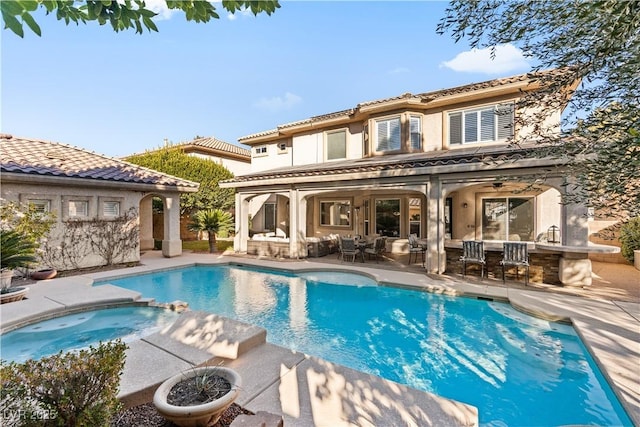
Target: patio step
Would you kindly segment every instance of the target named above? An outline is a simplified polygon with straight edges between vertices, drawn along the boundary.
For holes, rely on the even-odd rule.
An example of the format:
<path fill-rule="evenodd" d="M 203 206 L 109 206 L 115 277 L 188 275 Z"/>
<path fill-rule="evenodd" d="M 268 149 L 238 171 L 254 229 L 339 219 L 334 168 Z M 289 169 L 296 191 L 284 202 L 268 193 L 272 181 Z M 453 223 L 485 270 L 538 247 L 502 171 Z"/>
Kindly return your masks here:
<path fill-rule="evenodd" d="M 164 348 L 182 358 L 199 364 L 206 361 L 193 361 L 190 354 L 182 354 L 186 351 L 190 352 L 194 351 L 206 353 L 209 357 L 219 357 L 229 359 L 235 359 L 253 348 L 266 342 L 266 330 L 260 327 L 202 311 L 187 311 L 182 313 L 176 322 L 168 329 L 143 339 L 148 342 L 159 347 Z"/>

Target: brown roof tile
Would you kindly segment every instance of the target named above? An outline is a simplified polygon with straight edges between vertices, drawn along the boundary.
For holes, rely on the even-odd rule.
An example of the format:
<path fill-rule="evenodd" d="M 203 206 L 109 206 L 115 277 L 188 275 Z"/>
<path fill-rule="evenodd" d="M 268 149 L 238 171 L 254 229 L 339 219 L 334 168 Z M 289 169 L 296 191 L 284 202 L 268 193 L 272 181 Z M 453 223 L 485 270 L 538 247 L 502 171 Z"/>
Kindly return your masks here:
<path fill-rule="evenodd" d="M 23 138 L 5 134 L 0 134 L 0 171 L 36 175 L 91 179 L 95 180 L 172 186 L 196 190 L 200 184 L 146 168 L 69 145 L 47 141 Z"/>
<path fill-rule="evenodd" d="M 488 146 L 435 151 L 410 154 L 401 154 L 348 160 L 319 164 L 312 164 L 279 168 L 235 177 L 235 178 L 223 182 L 232 183 L 253 182 L 274 179 L 284 179 L 294 177 L 310 177 L 326 175 L 337 175 L 374 171 L 383 171 L 443 166 L 511 161 L 535 157 L 539 152 L 539 145 L 533 143 L 517 145 Z M 550 159 L 550 164 L 555 162 Z"/>
<path fill-rule="evenodd" d="M 218 139 L 214 137 L 203 137 L 188 141 L 182 142 L 178 144 L 178 146 L 187 145 L 197 146 L 229 153 L 245 157 L 249 159 L 251 158 L 251 151 L 247 149 L 238 146 Z"/>

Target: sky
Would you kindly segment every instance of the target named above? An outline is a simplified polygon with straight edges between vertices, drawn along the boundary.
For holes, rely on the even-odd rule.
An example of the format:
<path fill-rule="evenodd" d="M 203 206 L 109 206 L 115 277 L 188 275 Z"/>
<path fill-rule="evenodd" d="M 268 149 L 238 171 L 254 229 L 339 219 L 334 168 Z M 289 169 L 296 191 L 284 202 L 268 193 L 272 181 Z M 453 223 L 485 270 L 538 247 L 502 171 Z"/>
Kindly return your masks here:
<path fill-rule="evenodd" d="M 201 136 L 214 137 L 236 145 L 238 138 L 313 116 L 355 107 L 359 103 L 408 93 L 420 93 L 524 73 L 532 68 L 519 49 L 511 45 L 499 46 L 494 61 L 487 50 L 471 51 L 464 41 L 455 44 L 450 35 L 436 35 L 436 27 L 445 10 L 447 2 L 409 1 L 281 1 L 281 7 L 273 15 L 229 14 L 216 4 L 221 19 L 202 24 L 186 21 L 183 12 L 169 13 L 159 0 L 146 1 L 160 13 L 155 19 L 159 32 L 114 32 L 110 26 L 66 24 L 42 13 L 35 16 L 42 29 L 41 38 L 27 30 L 23 39 L 6 30 L 0 31 L 1 57 L 1 100 L 0 131 L 17 136 L 65 143 L 117 158 L 162 146 L 165 139 L 176 144 Z"/>

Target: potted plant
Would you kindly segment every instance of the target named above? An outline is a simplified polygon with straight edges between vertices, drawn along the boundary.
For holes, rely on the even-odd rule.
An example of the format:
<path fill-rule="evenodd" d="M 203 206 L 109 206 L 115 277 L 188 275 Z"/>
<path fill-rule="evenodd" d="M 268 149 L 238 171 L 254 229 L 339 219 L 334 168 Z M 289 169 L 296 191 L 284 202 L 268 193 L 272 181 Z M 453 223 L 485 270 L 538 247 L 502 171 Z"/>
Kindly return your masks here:
<path fill-rule="evenodd" d="M 26 268 L 36 261 L 35 254 L 35 243 L 20 233 L 12 230 L 0 230 L 0 285 L 2 298 L 2 302 L 7 302 L 22 299 L 28 288 L 21 287 L 11 287 L 11 282 L 15 268 Z"/>
<path fill-rule="evenodd" d="M 35 253 L 36 248 L 34 242 L 22 234 L 12 230 L 0 230 L 0 269 L 3 273 L 3 277 L 5 277 L 5 271 L 8 278 L 12 277 L 13 271 L 17 268 L 25 268 L 36 262 Z M 3 279 L 2 285 L 2 289 L 10 287 L 10 279 L 6 283 Z"/>
<path fill-rule="evenodd" d="M 206 366 L 196 368 L 169 378 L 160 385 L 154 394 L 153 403 L 160 414 L 166 419 L 179 426 L 186 427 L 202 427 L 214 425 L 220 418 L 223 412 L 231 405 L 238 395 L 241 384 L 241 377 L 236 371 L 229 368 L 216 366 Z"/>

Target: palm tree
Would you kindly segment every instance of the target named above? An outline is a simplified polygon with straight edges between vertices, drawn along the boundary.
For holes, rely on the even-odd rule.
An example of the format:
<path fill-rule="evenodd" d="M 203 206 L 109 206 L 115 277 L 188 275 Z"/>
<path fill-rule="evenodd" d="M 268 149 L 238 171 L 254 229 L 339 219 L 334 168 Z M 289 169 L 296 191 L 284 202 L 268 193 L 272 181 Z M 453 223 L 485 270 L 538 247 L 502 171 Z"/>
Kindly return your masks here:
<path fill-rule="evenodd" d="M 209 249 L 209 253 L 214 253 L 216 248 L 216 237 L 218 233 L 232 229 L 234 222 L 231 214 L 220 209 L 210 209 L 208 210 L 201 210 L 195 213 L 191 218 L 192 222 L 188 226 L 191 231 L 197 231 L 195 232 L 205 231 L 208 233 Z"/>
<path fill-rule="evenodd" d="M 11 278 L 13 275 L 13 269 L 27 267 L 36 262 L 35 254 L 36 248 L 35 242 L 21 233 L 11 230 L 0 230 L 0 270 L 2 273 L 1 286 L 3 290 L 11 286 Z"/>

